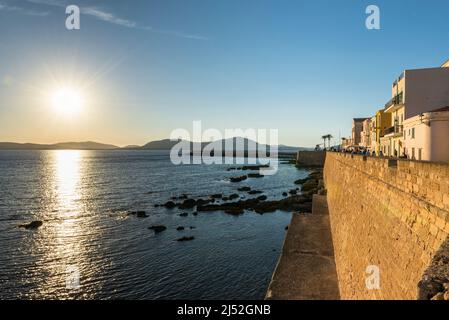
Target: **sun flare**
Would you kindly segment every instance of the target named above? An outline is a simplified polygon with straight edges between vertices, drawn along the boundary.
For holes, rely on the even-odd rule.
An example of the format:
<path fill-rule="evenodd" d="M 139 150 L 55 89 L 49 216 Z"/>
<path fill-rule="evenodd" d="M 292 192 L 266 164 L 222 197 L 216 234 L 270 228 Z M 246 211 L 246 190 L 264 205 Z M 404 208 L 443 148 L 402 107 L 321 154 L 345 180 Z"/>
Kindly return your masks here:
<path fill-rule="evenodd" d="M 51 97 L 53 107 L 55 111 L 60 114 L 67 115 L 72 115 L 76 114 L 80 112 L 83 106 L 83 98 L 81 92 L 73 88 L 64 87 L 59 89 L 55 90 Z"/>

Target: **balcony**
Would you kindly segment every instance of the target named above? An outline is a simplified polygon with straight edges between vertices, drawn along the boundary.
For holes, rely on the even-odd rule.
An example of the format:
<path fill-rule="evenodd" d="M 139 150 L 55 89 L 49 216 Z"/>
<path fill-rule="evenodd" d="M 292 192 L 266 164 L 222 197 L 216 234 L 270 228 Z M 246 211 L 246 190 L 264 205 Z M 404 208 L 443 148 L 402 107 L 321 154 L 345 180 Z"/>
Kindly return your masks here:
<path fill-rule="evenodd" d="M 385 129 L 384 132 L 384 136 L 390 135 L 394 136 L 394 137 L 403 135 L 403 125 L 396 125 Z"/>
<path fill-rule="evenodd" d="M 385 104 L 385 112 L 393 112 L 400 108 L 404 103 L 403 98 L 403 93 L 401 92 Z"/>
<path fill-rule="evenodd" d="M 393 87 L 397 86 L 401 80 L 405 77 L 405 72 L 402 72 L 400 76 L 393 82 Z"/>

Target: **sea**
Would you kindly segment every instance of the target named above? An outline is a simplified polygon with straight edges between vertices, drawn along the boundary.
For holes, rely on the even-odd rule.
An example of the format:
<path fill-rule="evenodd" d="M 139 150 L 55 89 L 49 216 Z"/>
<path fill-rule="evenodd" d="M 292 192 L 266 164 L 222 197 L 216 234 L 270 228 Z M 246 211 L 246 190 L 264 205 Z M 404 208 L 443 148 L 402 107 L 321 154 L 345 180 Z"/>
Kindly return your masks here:
<path fill-rule="evenodd" d="M 237 165 L 173 165 L 167 151 L 119 150 L 95 151 L 63 150 L 36 151 L 19 150 L 15 151 L 0 151 L 0 299 L 257 299 L 263 299 L 280 255 L 286 231 L 292 213 L 279 211 L 262 215 L 248 211 L 238 217 L 221 212 L 200 212 L 195 216 L 193 210 L 168 209 L 158 205 L 185 194 L 190 198 L 208 198 L 213 194 L 229 195 L 236 193 L 243 199 L 254 197 L 236 190 L 244 185 L 262 191 L 269 199 L 281 199 L 283 194 L 295 187 L 294 180 L 305 177 L 309 173 L 281 160 L 277 174 L 234 183 L 228 179 L 244 173 L 227 169 Z M 33 221 L 42 221 L 43 225 L 36 229 L 27 229 L 20 226 Z M 167 226 L 165 231 L 156 233 L 148 228 L 155 225 Z M 128 214 L 132 211 L 145 211 L 147 216 L 142 218 Z M 176 241 L 183 237 L 195 237 L 190 241 Z"/>

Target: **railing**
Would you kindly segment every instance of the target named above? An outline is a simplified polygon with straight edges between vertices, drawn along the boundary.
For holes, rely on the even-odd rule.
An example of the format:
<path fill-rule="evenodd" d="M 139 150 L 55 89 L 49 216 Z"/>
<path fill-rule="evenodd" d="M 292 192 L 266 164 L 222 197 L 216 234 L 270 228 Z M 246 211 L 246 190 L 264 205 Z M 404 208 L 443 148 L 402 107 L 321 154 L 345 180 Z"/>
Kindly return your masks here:
<path fill-rule="evenodd" d="M 385 105 L 385 109 L 388 109 L 390 106 L 395 105 L 402 104 L 403 102 L 403 94 L 402 92 L 400 93 L 394 97 L 389 101 Z"/>
<path fill-rule="evenodd" d="M 403 132 L 403 125 L 396 125 L 385 129 L 384 131 L 384 135 L 393 134 L 391 133 L 398 134 L 402 134 Z"/>

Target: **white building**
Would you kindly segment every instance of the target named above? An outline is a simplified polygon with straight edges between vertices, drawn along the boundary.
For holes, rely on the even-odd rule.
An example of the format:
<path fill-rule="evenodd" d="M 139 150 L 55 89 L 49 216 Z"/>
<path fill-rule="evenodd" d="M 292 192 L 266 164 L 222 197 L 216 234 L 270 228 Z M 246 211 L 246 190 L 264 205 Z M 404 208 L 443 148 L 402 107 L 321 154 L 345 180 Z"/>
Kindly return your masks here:
<path fill-rule="evenodd" d="M 449 162 L 449 107 L 446 107 L 423 113 L 405 120 L 403 123 L 404 127 L 404 151 L 409 159 L 438 162 Z"/>
<path fill-rule="evenodd" d="M 385 106 L 384 112 L 391 115 L 391 127 L 384 130 L 384 136 L 380 139 L 382 152 L 385 156 L 399 157 L 406 153 L 404 139 L 408 135 L 404 133 L 404 121 L 442 107 L 449 106 L 449 60 L 440 67 L 423 69 L 405 70 L 393 84 L 392 89 L 392 98 Z M 414 158 L 419 159 L 416 153 Z M 431 158 L 431 161 L 437 161 Z"/>

